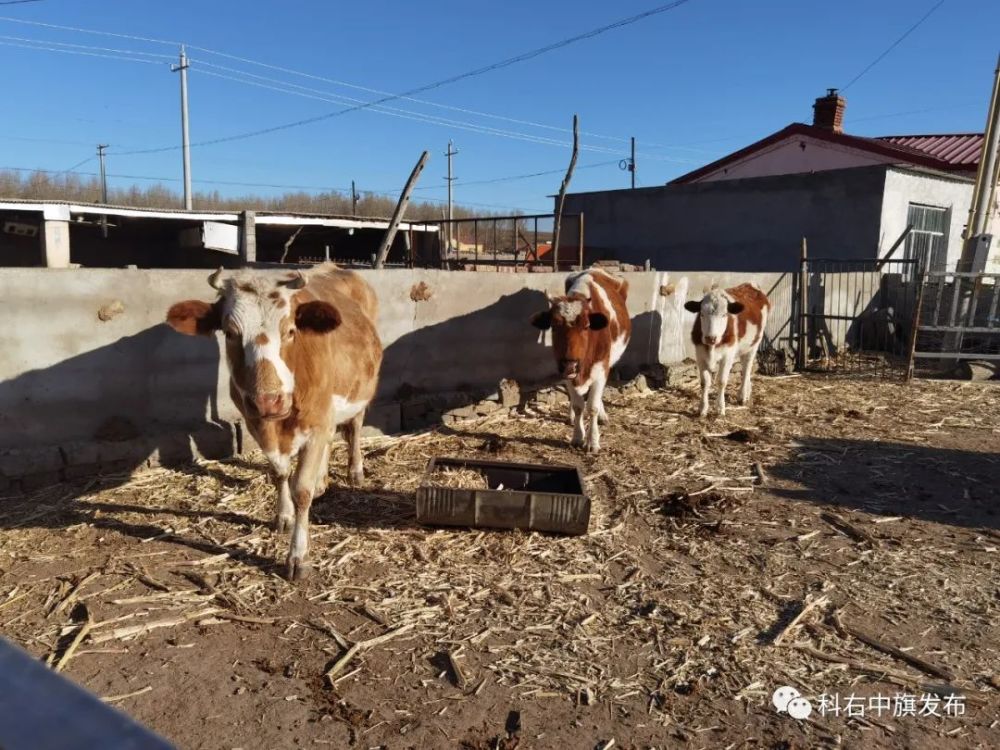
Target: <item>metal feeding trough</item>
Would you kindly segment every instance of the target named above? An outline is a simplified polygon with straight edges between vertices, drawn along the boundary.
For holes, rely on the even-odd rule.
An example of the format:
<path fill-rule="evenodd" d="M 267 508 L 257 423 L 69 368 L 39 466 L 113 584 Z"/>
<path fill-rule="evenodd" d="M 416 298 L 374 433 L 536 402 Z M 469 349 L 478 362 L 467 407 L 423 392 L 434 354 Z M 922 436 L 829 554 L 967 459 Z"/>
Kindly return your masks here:
<path fill-rule="evenodd" d="M 519 529 L 578 535 L 587 533 L 590 514 L 590 500 L 583 492 L 583 480 L 577 468 L 563 465 L 542 465 L 456 458 L 432 458 L 428 463 L 426 479 L 416 492 L 416 516 L 419 523 L 429 525 L 463 526 L 482 528 Z M 440 486 L 431 483 L 431 477 L 441 469 L 478 471 L 485 479 L 489 489 Z"/>

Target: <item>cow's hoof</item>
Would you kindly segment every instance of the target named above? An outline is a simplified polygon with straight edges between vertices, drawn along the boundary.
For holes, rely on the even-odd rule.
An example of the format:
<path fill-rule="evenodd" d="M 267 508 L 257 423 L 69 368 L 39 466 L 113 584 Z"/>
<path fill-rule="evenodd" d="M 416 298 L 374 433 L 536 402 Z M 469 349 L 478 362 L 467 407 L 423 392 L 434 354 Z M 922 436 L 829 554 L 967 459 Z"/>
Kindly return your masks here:
<path fill-rule="evenodd" d="M 314 492 L 314 497 L 318 497 L 325 493 L 329 487 L 330 481 L 329 476 L 325 475 L 317 481 L 317 483 Z"/>
<path fill-rule="evenodd" d="M 601 451 L 599 446 L 588 445 L 586 448 L 586 452 L 591 455 L 596 455 Z"/>
<path fill-rule="evenodd" d="M 571 441 L 571 447 L 577 448 L 581 448 L 584 446 L 584 442 L 583 438 L 578 437 L 574 437 Z"/>
<path fill-rule="evenodd" d="M 598 413 L 598 424 L 604 425 L 608 423 L 608 415 L 604 412 Z"/>
<path fill-rule="evenodd" d="M 282 534 L 290 532 L 294 523 L 294 516 L 290 515 L 287 516 L 277 515 L 273 523 L 273 527 L 276 533 Z"/>
<path fill-rule="evenodd" d="M 700 418 L 704 418 L 708 416 L 709 410 L 706 408 L 702 408 L 698 413 L 698 417 Z"/>
<path fill-rule="evenodd" d="M 289 581 L 301 581 L 306 579 L 310 574 L 312 570 L 312 565 L 300 559 L 289 557 L 287 561 L 287 577 Z"/>
<path fill-rule="evenodd" d="M 364 473 L 363 469 L 353 470 L 354 471 L 349 472 L 349 481 L 351 485 L 356 487 L 362 485 L 364 481 Z"/>

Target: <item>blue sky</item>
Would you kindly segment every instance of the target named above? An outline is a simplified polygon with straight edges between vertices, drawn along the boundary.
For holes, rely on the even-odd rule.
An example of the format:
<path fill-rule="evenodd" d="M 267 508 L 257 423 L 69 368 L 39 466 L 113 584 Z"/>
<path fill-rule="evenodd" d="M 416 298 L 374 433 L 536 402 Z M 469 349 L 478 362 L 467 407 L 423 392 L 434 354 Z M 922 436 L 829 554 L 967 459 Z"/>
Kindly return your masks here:
<path fill-rule="evenodd" d="M 456 142 L 456 200 L 488 208 L 549 211 L 561 174 L 484 184 L 461 184 L 566 168 L 572 113 L 580 114 L 583 147 L 572 190 L 627 187 L 628 175 L 617 166 L 634 134 L 638 143 L 638 184 L 657 185 L 795 121 L 811 121 L 811 102 L 829 87 L 842 87 L 936 4 L 936 0 L 841 0 L 835 4 L 794 0 L 690 0 L 679 8 L 515 65 L 417 95 L 428 103 L 399 100 L 384 105 L 406 112 L 361 111 L 297 128 L 191 150 L 195 187 L 229 193 L 282 193 L 281 189 L 208 184 L 201 180 L 346 188 L 354 178 L 361 190 L 398 191 L 423 148 L 433 156 L 420 181 L 420 198 L 445 198 L 445 150 L 449 137 Z M 663 0 L 504 2 L 369 0 L 365 2 L 214 0 L 44 0 L 0 7 L 2 16 L 189 44 L 362 87 L 396 93 L 491 63 L 654 7 Z M 4 114 L 0 127 L 0 166 L 65 170 L 92 155 L 98 142 L 109 143 L 109 173 L 170 178 L 180 187 L 180 151 L 128 156 L 117 152 L 179 144 L 178 77 L 168 69 L 175 46 L 0 21 L 0 64 L 5 71 Z M 847 91 L 846 131 L 861 135 L 982 131 L 997 52 L 1000 4 L 994 0 L 949 0 Z M 378 94 L 190 50 L 191 136 L 195 143 L 343 109 L 332 97 L 378 98 Z M 60 43 L 126 51 L 116 52 L 61 46 L 81 52 L 144 58 L 154 63 L 50 51 Z M 78 169 L 96 170 L 96 158 Z"/>

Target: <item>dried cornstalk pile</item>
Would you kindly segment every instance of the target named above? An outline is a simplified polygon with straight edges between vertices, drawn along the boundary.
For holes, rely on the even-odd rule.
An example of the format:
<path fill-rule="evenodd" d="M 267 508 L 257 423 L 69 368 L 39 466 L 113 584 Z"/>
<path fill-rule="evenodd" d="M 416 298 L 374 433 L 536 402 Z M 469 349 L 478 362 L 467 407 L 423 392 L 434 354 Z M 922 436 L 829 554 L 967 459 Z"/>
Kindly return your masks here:
<path fill-rule="evenodd" d="M 473 469 L 441 467 L 430 473 L 427 479 L 427 483 L 432 486 L 455 488 L 476 489 L 489 489 L 488 480 L 481 472 Z"/>
<path fill-rule="evenodd" d="M 881 671 L 884 680 L 914 687 L 941 679 L 853 637 L 849 628 L 881 633 L 905 630 L 915 642 L 897 641 L 954 678 L 953 684 L 996 703 L 1000 602 L 996 597 L 999 537 L 962 518 L 963 500 L 997 501 L 997 490 L 947 452 L 948 443 L 979 435 L 985 475 L 1000 476 L 995 452 L 1000 401 L 995 389 L 952 383 L 893 384 L 800 378 L 756 379 L 754 410 L 733 408 L 727 420 L 692 420 L 697 386 L 651 393 L 608 393 L 602 455 L 593 457 L 570 448 L 565 404 L 538 404 L 522 415 L 497 415 L 412 436 L 369 440 L 366 449 L 367 484 L 355 490 L 343 483 L 344 449 L 334 451 L 332 488 L 313 504 L 312 579 L 294 587 L 278 575 L 288 541 L 269 530 L 274 496 L 259 456 L 44 490 L 0 503 L 0 630 L 60 666 L 88 654 L 114 661 L 113 651 L 183 634 L 198 649 L 198 628 L 273 627 L 275 634 L 313 633 L 318 667 L 339 656 L 327 679 L 340 690 L 367 678 L 366 659 L 379 652 L 400 672 L 425 669 L 421 655 L 441 650 L 447 657 L 452 681 L 423 680 L 440 698 L 456 686 L 470 700 L 490 681 L 520 699 L 553 697 L 647 712 L 649 721 L 689 734 L 713 725 L 723 700 L 765 705 L 777 680 L 816 693 Z M 430 458 L 442 455 L 580 464 L 594 505 L 589 535 L 567 538 L 531 533 L 415 527 L 413 496 Z M 916 464 L 954 483 L 955 501 L 939 517 L 906 517 Z M 449 470 L 433 481 L 462 487 L 482 476 Z M 865 485 L 851 486 L 846 473 L 862 466 Z M 921 453 L 929 443 L 946 446 L 936 453 Z"/>

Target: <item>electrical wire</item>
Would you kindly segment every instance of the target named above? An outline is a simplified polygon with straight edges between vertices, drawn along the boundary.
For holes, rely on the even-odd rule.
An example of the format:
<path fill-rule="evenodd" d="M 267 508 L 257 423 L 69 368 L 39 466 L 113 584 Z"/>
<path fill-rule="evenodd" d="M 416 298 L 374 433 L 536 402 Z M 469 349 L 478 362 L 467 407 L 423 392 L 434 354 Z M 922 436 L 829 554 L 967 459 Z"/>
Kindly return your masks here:
<path fill-rule="evenodd" d="M 384 101 L 402 99 L 425 105 L 557 132 L 570 133 L 571 129 L 426 100 L 342 81 L 263 62 L 205 47 L 187 44 L 187 48 L 239 62 L 327 83 L 385 96 Z M 508 65 L 610 30 L 636 22 L 650 16 L 665 12 L 689 1 L 681 0 L 645 12 L 555 44 L 487 67 L 491 69 Z M 175 46 L 182 43 L 163 39 L 33 21 L 11 17 L 0 16 L 0 20 L 39 27 Z M 704 149 L 655 143 L 642 140 L 645 148 L 680 150 L 704 153 Z M 629 138 L 584 132 L 583 136 L 627 144 Z M 201 65 L 272 81 L 254 74 L 199 60 Z M 352 99 L 362 107 L 373 106 L 378 103 Z M 167 58 L 173 56 L 131 51 L 122 51 Z M 99 50 L 103 48 L 73 45 L 78 47 Z M 283 81 L 279 82 L 291 86 L 296 85 Z M 176 150 L 175 146 L 163 150 Z"/>
<path fill-rule="evenodd" d="M 135 57 L 127 57 L 122 55 L 108 54 L 61 48 L 43 46 L 0 40 L 0 45 L 42 51 L 49 51 L 93 57 L 123 60 L 158 65 L 162 65 L 163 63 L 153 60 Z"/>
<path fill-rule="evenodd" d="M 939 0 L 932 8 L 896 40 L 874 60 L 859 73 L 846 85 L 839 90 L 844 92 L 862 77 L 921 25 L 939 8 L 944 4 L 945 0 Z"/>
<path fill-rule="evenodd" d="M 175 60 L 177 56 L 160 53 L 155 53 L 136 50 L 126 50 L 115 48 L 109 48 L 63 42 L 44 40 L 13 36 L 4 35 L 0 35 L 0 39 L 21 42 L 37 44 L 52 45 L 93 51 L 119 53 L 138 56 L 152 57 L 170 60 Z"/>
<path fill-rule="evenodd" d="M 231 135 L 191 144 L 192 147 L 220 144 L 265 135 L 322 121 L 410 96 L 428 91 L 525 61 L 572 44 L 677 8 L 692 0 L 675 0 L 675 1 L 539 48 L 469 71 L 414 88 L 401 93 L 384 96 L 373 101 L 359 104 L 335 111 L 251 131 Z M 132 152 L 130 153 L 155 153 L 178 150 L 180 146 L 171 146 Z"/>

